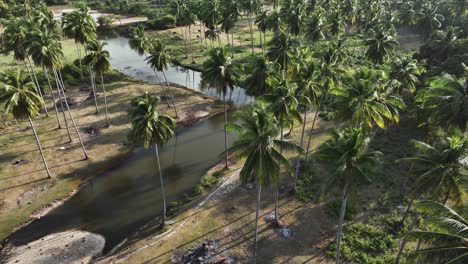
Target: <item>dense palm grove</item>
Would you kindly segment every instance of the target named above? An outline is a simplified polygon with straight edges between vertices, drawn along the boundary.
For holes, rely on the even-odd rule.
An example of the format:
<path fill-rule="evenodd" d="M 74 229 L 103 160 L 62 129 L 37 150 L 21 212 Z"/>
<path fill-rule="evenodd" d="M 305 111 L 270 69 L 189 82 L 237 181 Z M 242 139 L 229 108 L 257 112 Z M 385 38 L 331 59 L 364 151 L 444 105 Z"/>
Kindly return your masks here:
<path fill-rule="evenodd" d="M 183 55 L 195 62 L 191 33 L 193 27 L 200 27 L 200 42 L 206 51 L 202 67 L 202 86 L 216 88 L 224 103 L 225 130 L 224 155 L 226 168 L 230 153 L 246 159 L 239 176 L 243 183 L 255 183 L 257 209 L 252 262 L 256 262 L 257 236 L 261 190 L 267 186 L 276 186 L 275 223 L 279 226 L 278 197 L 281 175 L 290 174 L 289 187 L 301 197 L 306 175 L 318 164 L 327 168 L 330 178 L 325 182 L 328 197 L 339 196 L 336 238 L 327 252 L 338 263 L 466 263 L 468 259 L 468 234 L 465 204 L 466 197 L 468 140 L 466 131 L 468 123 L 468 19 L 465 0 L 417 0 L 403 1 L 381 0 L 286 0 L 282 1 L 240 0 L 175 0 L 147 3 L 154 12 L 172 17 L 184 36 Z M 96 25 L 86 5 L 65 16 L 62 23 L 55 22 L 44 4 L 3 4 L 1 11 L 4 18 L 3 50 L 14 54 L 15 59 L 24 63 L 24 68 L 1 73 L 0 105 L 17 120 L 28 119 L 34 131 L 33 120 L 42 108 L 47 116 L 42 94 L 49 93 L 59 98 L 53 97 L 58 126 L 77 129 L 65 95 L 66 90 L 61 71 L 64 66 L 60 40 L 65 37 L 74 39 L 80 53 L 80 46 L 85 46 L 85 52 L 76 63 L 83 75 L 88 73 L 94 97 L 97 91 L 96 79 L 100 79 L 101 89 L 105 98 L 104 73 L 110 69 L 109 54 L 105 49 L 105 42 L 96 41 Z M 349 249 L 345 243 L 359 243 L 346 238 L 346 231 L 355 232 L 359 226 L 345 226 L 350 209 L 357 200 L 361 189 L 383 170 L 384 151 L 372 147 L 376 137 L 385 135 L 387 128 L 398 127 L 401 119 L 407 119 L 417 124 L 422 135 L 412 140 L 414 149 L 395 160 L 408 176 L 404 197 L 398 202 L 407 206 L 396 227 L 400 240 L 384 257 L 367 256 L 367 260 Z M 154 148 L 157 157 L 159 146 L 164 145 L 174 134 L 175 122 L 172 118 L 158 114 L 158 104 L 163 103 L 173 106 L 177 118 L 177 109 L 164 72 L 173 59 L 164 41 L 150 37 L 142 25 L 131 30 L 130 46 L 144 56 L 163 86 L 165 102 L 148 93 L 131 100 L 132 131 L 128 137 L 135 143 Z M 230 94 L 235 86 L 244 87 L 256 100 L 236 111 L 241 123 L 230 123 L 227 114 Z M 327 142 L 312 151 L 311 142 L 314 138 L 315 126 L 319 118 L 336 122 L 336 128 L 330 132 Z M 399 49 L 398 30 L 407 28 L 421 35 L 421 45 L 417 53 Z M 248 43 L 234 41 L 234 32 L 241 18 L 247 18 L 250 38 Z M 297 145 L 285 138 L 296 126 L 302 128 L 302 136 Z M 121 13 L 132 13 L 140 3 L 129 4 L 124 1 L 106 1 L 119 3 Z M 38 68 L 43 70 L 39 73 L 47 77 L 48 87 L 41 86 L 36 77 Z M 239 137 L 229 148 L 227 132 L 237 133 Z M 228 43 L 219 41 L 223 33 Z M 251 51 L 249 56 L 242 53 L 244 49 Z M 39 137 L 35 134 L 37 143 L 41 150 Z M 286 153 L 296 153 L 291 159 Z M 96 114 L 100 110 L 96 100 Z M 46 157 L 42 156 L 47 170 Z M 163 178 L 159 172 L 162 187 Z"/>

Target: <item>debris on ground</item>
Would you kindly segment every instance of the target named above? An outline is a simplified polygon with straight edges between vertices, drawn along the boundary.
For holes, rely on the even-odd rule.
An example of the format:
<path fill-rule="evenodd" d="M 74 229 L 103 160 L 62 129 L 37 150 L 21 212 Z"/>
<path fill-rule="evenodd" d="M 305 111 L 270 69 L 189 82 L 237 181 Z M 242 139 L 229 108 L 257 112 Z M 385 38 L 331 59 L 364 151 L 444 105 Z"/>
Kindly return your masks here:
<path fill-rule="evenodd" d="M 285 239 L 287 239 L 291 237 L 292 237 L 293 233 L 293 230 L 290 228 L 286 226 L 283 226 L 279 228 L 278 227 L 277 231 L 280 236 Z"/>
<path fill-rule="evenodd" d="M 173 257 L 173 263 L 190 264 L 229 264 L 236 263 L 235 258 L 229 257 L 219 255 L 220 248 L 220 244 L 218 240 L 207 240 L 200 245 L 194 248 L 190 249 L 186 252 L 182 252 L 176 253 Z"/>
<path fill-rule="evenodd" d="M 28 160 L 20 159 L 22 160 L 17 160 L 12 163 L 12 166 L 17 166 L 25 164 L 29 162 Z"/>

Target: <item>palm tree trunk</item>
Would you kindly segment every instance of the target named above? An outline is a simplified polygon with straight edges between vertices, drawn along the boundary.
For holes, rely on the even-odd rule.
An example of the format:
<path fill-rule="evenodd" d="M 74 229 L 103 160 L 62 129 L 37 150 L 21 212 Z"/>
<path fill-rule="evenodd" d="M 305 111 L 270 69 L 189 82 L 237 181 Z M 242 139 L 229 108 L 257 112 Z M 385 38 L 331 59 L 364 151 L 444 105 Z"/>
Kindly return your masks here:
<path fill-rule="evenodd" d="M 92 88 L 93 95 L 95 104 L 95 108 L 96 110 L 95 114 L 99 114 L 99 109 L 97 99 L 96 86 L 95 75 L 92 67 L 89 67 L 90 71 L 91 84 Z"/>
<path fill-rule="evenodd" d="M 262 54 L 264 54 L 264 47 L 262 39 L 262 34 L 261 30 L 259 30 L 260 44 L 262 50 Z"/>
<path fill-rule="evenodd" d="M 103 92 L 105 108 L 105 115 L 106 123 L 106 127 L 110 127 L 110 125 L 108 117 L 108 111 L 107 102 L 105 86 L 104 85 L 103 74 L 101 71 L 100 75 L 101 79 L 101 84 Z"/>
<path fill-rule="evenodd" d="M 166 201 L 164 184 L 163 180 L 162 169 L 160 163 L 159 152 L 157 143 L 154 143 L 155 151 L 159 173 L 160 182 L 163 201 L 163 211 L 162 222 L 162 226 L 164 226 L 166 219 Z"/>
<path fill-rule="evenodd" d="M 281 170 L 281 162 L 279 162 L 278 165 L 279 169 L 278 170 L 278 181 L 276 186 L 275 197 L 275 209 L 274 213 L 275 217 L 275 224 L 278 225 L 279 225 L 279 215 L 278 211 L 279 195 L 279 181 Z M 280 141 L 283 141 L 283 132 L 284 134 L 283 127 L 283 118 L 281 115 L 280 120 Z M 282 148 L 280 145 L 280 153 L 282 156 Z"/>
<path fill-rule="evenodd" d="M 294 179 L 294 189 L 292 190 L 296 191 L 298 175 L 299 173 L 299 169 L 301 165 L 301 153 L 299 153 L 298 156 L 296 164 Z M 302 150 L 303 144 L 305 131 L 307 120 L 307 116 L 308 108 L 306 108 L 304 113 L 302 133 L 301 134 L 300 147 Z"/>
<path fill-rule="evenodd" d="M 235 53 L 235 48 L 234 35 L 235 34 L 231 33 L 231 40 L 232 44 L 231 49 L 232 56 L 234 59 Z"/>
<path fill-rule="evenodd" d="M 343 186 L 343 188 L 342 201 L 340 214 L 338 230 L 336 240 L 337 251 L 336 254 L 336 264 L 339 264 L 340 254 L 340 245 L 343 227 L 347 201 L 348 189 L 348 183 L 346 180 L 344 188 Z"/>
<path fill-rule="evenodd" d="M 80 43 L 76 43 L 76 45 L 79 61 L 80 71 L 80 75 L 82 82 L 84 79 L 82 67 L 81 49 L 80 45 L 78 44 Z"/>
<path fill-rule="evenodd" d="M 395 264 L 399 264 L 400 262 L 401 256 L 402 254 L 407 241 L 405 241 L 407 240 L 403 237 L 400 243 L 400 245 L 399 249 L 395 262 Z M 416 213 L 414 216 L 413 220 L 408 228 L 408 232 L 412 231 L 417 222 L 417 221 L 419 217 L 420 213 Z"/>
<path fill-rule="evenodd" d="M 62 113 L 66 128 L 68 137 L 69 139 L 69 143 L 73 141 L 72 140 L 70 130 L 68 124 L 67 117 L 66 119 L 65 109 L 63 105 L 64 98 L 62 98 L 62 97 L 60 89 L 60 81 L 57 77 L 55 73 L 55 70 L 53 69 L 54 76 L 56 83 L 58 94 L 60 105 Z"/>
<path fill-rule="evenodd" d="M 311 131 L 309 134 L 308 142 L 307 147 L 305 154 L 305 161 L 307 161 L 310 148 L 312 136 L 312 133 L 314 129 L 317 117 L 323 102 L 324 98 L 324 96 L 322 96 L 320 100 L 319 104 L 314 115 L 314 118 L 312 124 Z"/>
<path fill-rule="evenodd" d="M 84 160 L 87 160 L 89 157 L 86 150 L 84 145 L 79 131 L 77 127 L 73 117 L 67 101 L 64 87 L 62 85 L 61 88 L 61 92 L 62 92 L 65 99 L 64 101 L 71 120 L 78 137 L 78 138 L 84 154 L 85 156 Z M 59 78 L 57 73 L 55 69 L 53 69 L 55 77 L 56 78 L 58 79 Z M 60 88 L 59 89 L 60 91 Z"/>
<path fill-rule="evenodd" d="M 177 108 L 176 109 L 175 101 L 172 91 L 172 90 L 169 85 L 164 70 L 162 70 L 163 75 L 165 79 L 165 82 L 166 86 L 169 91 L 171 99 L 175 113 L 177 119 L 178 115 Z"/>
<path fill-rule="evenodd" d="M 51 94 L 53 101 L 54 108 L 56 113 L 56 117 L 58 128 L 59 129 L 61 129 L 61 122 L 60 124 L 58 109 L 56 103 L 57 103 L 55 98 L 49 76 L 47 71 L 44 66 L 43 69 L 43 71 L 47 79 L 48 85 L 51 92 Z"/>
<path fill-rule="evenodd" d="M 29 122 L 33 131 L 35 138 L 37 144 L 39 149 L 42 160 L 48 176 L 48 178 L 51 178 L 51 174 L 46 161 L 41 144 L 40 143 L 36 130 L 32 120 L 30 116 L 29 118 Z"/>
<path fill-rule="evenodd" d="M 43 100 L 44 104 L 44 108 L 46 116 L 47 117 L 49 117 L 48 111 L 46 106 L 44 98 L 42 93 L 41 88 L 39 84 L 35 75 L 35 70 L 34 72 L 33 67 L 30 60 L 28 56 L 27 57 L 28 63 L 27 65 L 25 60 L 24 62 L 25 66 L 27 69 L 31 80 L 34 84 L 41 99 Z M 29 63 L 29 68 L 28 66 Z"/>
<path fill-rule="evenodd" d="M 185 27 L 183 26 L 181 26 L 181 32 L 184 42 L 185 51 L 186 55 L 185 58 L 189 58 L 188 57 L 187 41 L 184 33 L 185 30 Z"/>
<path fill-rule="evenodd" d="M 192 60 L 192 64 L 195 64 L 194 56 L 193 52 L 192 39 L 191 24 L 190 24 L 188 28 L 189 30 L 190 47 L 190 48 Z"/>
<path fill-rule="evenodd" d="M 159 82 L 160 85 L 162 89 L 163 95 L 164 93 L 166 103 L 169 108 L 170 106 L 170 104 L 168 99 L 166 98 L 168 98 L 166 90 L 163 83 L 160 78 L 157 72 L 154 68 L 152 68 L 153 72 L 154 72 L 158 82 Z M 148 57 L 145 51 L 145 54 L 144 54 L 147 60 Z"/>
<path fill-rule="evenodd" d="M 226 128 L 228 120 L 227 117 L 226 97 L 226 93 L 223 92 L 224 110 L 224 122 L 225 124 L 224 129 L 225 147 L 225 167 L 227 170 L 228 166 L 228 155 L 229 157 L 228 148 L 227 130 Z"/>
<path fill-rule="evenodd" d="M 256 197 L 256 209 L 255 224 L 254 239 L 254 243 L 253 262 L 255 264 L 256 262 L 257 250 L 258 232 L 258 231 L 259 211 L 261 195 L 261 185 L 259 181 L 257 181 L 256 186 L 257 184 Z"/>
<path fill-rule="evenodd" d="M 251 13 L 249 12 L 248 16 L 248 20 L 250 31 L 251 38 L 251 42 L 252 56 L 254 53 L 254 40 L 253 31 L 251 19 Z"/>

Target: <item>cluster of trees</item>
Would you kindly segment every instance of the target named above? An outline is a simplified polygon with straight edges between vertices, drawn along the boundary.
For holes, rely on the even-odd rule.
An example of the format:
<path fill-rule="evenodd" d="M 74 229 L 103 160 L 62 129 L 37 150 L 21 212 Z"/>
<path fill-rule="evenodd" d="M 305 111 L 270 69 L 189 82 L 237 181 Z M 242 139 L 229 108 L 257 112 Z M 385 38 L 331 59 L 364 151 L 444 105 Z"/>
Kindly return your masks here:
<path fill-rule="evenodd" d="M 54 109 L 58 129 L 62 128 L 63 122 L 67 131 L 69 142 L 72 142 L 72 135 L 69 125 L 70 121 L 82 147 L 84 158 L 88 160 L 88 155 L 69 106 L 69 98 L 66 94 L 66 89 L 62 74 L 62 70 L 65 65 L 65 60 L 61 43 L 63 36 L 73 38 L 76 44 L 81 75 L 81 79 L 84 80 L 83 71 L 84 66 L 88 67 L 89 77 L 96 108 L 96 114 L 99 113 L 98 103 L 96 95 L 96 74 L 100 76 L 104 98 L 106 127 L 110 126 L 107 111 L 107 100 L 105 90 L 103 74 L 111 68 L 109 60 L 109 52 L 105 50 L 105 42 L 101 43 L 96 40 L 96 23 L 89 13 L 89 8 L 83 5 L 76 11 L 66 15 L 61 23 L 55 20 L 52 14 L 44 3 L 37 3 L 33 7 L 25 3 L 21 5 L 12 4 L 4 24 L 3 44 L 2 50 L 5 54 L 12 53 L 15 60 L 25 65 L 15 70 L 6 70 L 0 74 L 0 105 L 17 120 L 29 119 L 48 177 L 51 177 L 41 145 L 33 124 L 33 118 L 39 115 L 41 109 L 48 118 L 49 114 L 46 104 L 46 94 L 49 93 Z M 39 74 L 47 79 L 47 86 L 42 85 L 38 80 Z M 84 46 L 85 56 L 81 54 Z"/>

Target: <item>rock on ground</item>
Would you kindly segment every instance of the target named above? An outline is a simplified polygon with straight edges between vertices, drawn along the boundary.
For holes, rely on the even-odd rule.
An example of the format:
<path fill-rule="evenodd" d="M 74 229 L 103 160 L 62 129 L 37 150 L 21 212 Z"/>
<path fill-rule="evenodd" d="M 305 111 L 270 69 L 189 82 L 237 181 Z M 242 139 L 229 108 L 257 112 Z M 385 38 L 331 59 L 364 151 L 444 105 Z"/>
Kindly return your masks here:
<path fill-rule="evenodd" d="M 8 250 L 6 263 L 27 263 L 48 264 L 89 263 L 95 257 L 100 256 L 105 245 L 105 240 L 103 236 L 83 231 L 75 230 L 52 234 L 22 246 L 12 247 Z"/>

